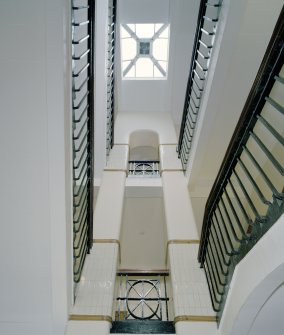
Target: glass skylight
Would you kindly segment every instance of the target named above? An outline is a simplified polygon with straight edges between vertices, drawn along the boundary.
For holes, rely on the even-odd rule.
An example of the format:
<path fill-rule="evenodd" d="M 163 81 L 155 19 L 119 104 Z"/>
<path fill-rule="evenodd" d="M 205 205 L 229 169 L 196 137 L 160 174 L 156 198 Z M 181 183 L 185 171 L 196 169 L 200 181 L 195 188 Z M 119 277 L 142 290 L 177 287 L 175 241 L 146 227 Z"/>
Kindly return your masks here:
<path fill-rule="evenodd" d="M 168 61 L 169 31 L 169 24 L 122 24 L 120 29 L 121 41 L 122 76 L 123 78 L 132 79 L 155 79 L 153 78 L 161 79 L 167 77 Z"/>

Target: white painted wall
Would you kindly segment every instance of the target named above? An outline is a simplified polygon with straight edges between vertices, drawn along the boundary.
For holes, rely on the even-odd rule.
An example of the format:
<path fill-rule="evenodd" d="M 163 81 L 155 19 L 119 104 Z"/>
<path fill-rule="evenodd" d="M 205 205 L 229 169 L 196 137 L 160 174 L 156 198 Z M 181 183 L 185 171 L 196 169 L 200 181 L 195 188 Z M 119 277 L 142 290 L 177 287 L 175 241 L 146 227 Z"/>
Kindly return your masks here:
<path fill-rule="evenodd" d="M 167 95 L 169 103 L 169 109 L 171 112 L 175 125 L 179 129 L 181 122 L 183 111 L 186 88 L 189 74 L 192 51 L 196 28 L 198 14 L 200 1 L 198 0 L 173 0 L 175 1 L 170 0 L 170 13 L 171 31 L 169 67 L 169 75 L 167 91 Z"/>
<path fill-rule="evenodd" d="M 283 335 L 284 324 L 283 313 L 282 315 L 284 296 L 284 283 L 277 288 L 275 290 L 267 300 L 260 310 L 251 327 L 249 335 L 254 335 L 267 334 L 271 332 L 271 327 L 273 324 L 273 335 Z"/>
<path fill-rule="evenodd" d="M 0 40 L 1 44 L 0 65 L 0 107 L 2 119 L 0 123 L 1 169 L 0 179 L 1 187 L 1 221 L 0 248 L 1 252 L 0 265 L 1 272 L 0 299 L 0 334 L 22 335 L 45 334 L 52 335 L 63 334 L 68 312 L 68 306 L 71 302 L 71 279 L 70 274 L 72 261 L 70 252 L 71 236 L 66 231 L 71 233 L 70 168 L 70 138 L 67 130 L 69 126 L 68 110 L 70 106 L 69 65 L 65 59 L 69 52 L 69 32 L 68 28 L 70 8 L 67 1 L 46 0 L 12 1 L 0 0 Z"/>
<path fill-rule="evenodd" d="M 163 194 L 164 198 L 165 215 L 166 219 L 167 231 L 168 240 L 174 240 L 178 239 L 183 240 L 183 239 L 194 240 L 198 240 L 198 235 L 193 213 L 192 205 L 189 196 L 186 184 L 186 179 L 183 172 L 179 171 L 164 171 L 162 174 Z"/>
<path fill-rule="evenodd" d="M 198 196 L 194 196 L 190 195 L 191 202 L 192 204 L 193 212 L 195 220 L 198 233 L 199 237 L 201 236 L 202 226 L 203 222 L 203 218 L 205 209 L 205 206 L 207 201 L 207 197 Z"/>
<path fill-rule="evenodd" d="M 159 144 L 177 144 L 177 139 L 173 122 L 171 115 L 167 113 L 132 113 L 130 112 L 126 113 L 120 112 L 117 116 L 115 124 L 114 133 L 114 144 L 128 144 L 129 142 L 131 133 L 138 130 L 152 131 L 157 133 L 159 137 Z"/>
<path fill-rule="evenodd" d="M 76 335 L 80 334 L 89 335 L 99 334 L 104 335 L 109 334 L 110 326 L 109 322 L 105 321 L 69 321 L 66 333 L 66 335 Z"/>
<path fill-rule="evenodd" d="M 120 267 L 123 269 L 137 269 L 141 270 L 166 269 L 166 245 L 167 241 L 166 230 L 163 201 L 162 197 L 142 196 L 137 194 L 137 196 L 127 197 L 125 199 L 120 241 L 121 241 L 121 259 L 122 261 Z"/>
<path fill-rule="evenodd" d="M 271 334 L 279 334 L 283 333 L 283 315 L 277 311 L 283 311 L 284 305 L 283 300 L 278 298 L 284 294 L 282 288 L 284 281 L 284 250 L 283 243 L 284 217 L 283 215 L 247 255 L 237 266 L 234 272 L 220 326 L 220 333 L 224 335 L 247 334 L 254 335 L 258 334 L 263 335 L 267 334 L 267 330 Z M 264 320 L 266 325 L 261 330 L 259 326 Z M 263 318 L 263 321 L 259 318 Z"/>
<path fill-rule="evenodd" d="M 165 21 L 162 20 L 167 20 L 168 23 L 169 11 L 169 4 L 171 0 L 118 0 L 119 19 L 121 23 L 161 23 Z"/>
<path fill-rule="evenodd" d="M 176 327 L 176 334 L 179 335 L 185 335 L 189 334 L 196 335 L 215 335 L 219 334 L 217 328 L 216 323 L 212 322 L 178 322 L 175 327 Z"/>
<path fill-rule="evenodd" d="M 114 239 L 119 240 L 123 208 L 125 185 L 126 172 L 121 170 L 115 171 L 108 170 L 110 171 L 104 171 L 102 178 L 102 182 L 100 188 L 97 199 L 94 214 L 94 218 L 93 239 Z"/>

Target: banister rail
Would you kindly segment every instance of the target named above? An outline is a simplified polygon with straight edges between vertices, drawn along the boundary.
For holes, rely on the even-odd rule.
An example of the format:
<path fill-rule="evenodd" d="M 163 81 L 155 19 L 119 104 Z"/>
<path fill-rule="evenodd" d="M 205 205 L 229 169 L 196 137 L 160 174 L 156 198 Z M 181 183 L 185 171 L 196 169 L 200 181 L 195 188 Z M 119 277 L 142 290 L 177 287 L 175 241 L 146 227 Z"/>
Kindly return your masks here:
<path fill-rule="evenodd" d="M 284 166 L 283 130 L 284 126 L 283 107 L 284 85 L 284 14 L 283 8 L 254 83 L 246 102 L 238 124 L 235 130 L 219 172 L 207 201 L 205 209 L 198 259 L 205 271 L 207 279 L 213 307 L 218 314 L 220 319 L 225 303 L 230 281 L 235 267 L 239 262 L 277 220 L 284 211 L 284 180 L 283 176 Z"/>
<path fill-rule="evenodd" d="M 116 28 L 116 0 L 108 0 L 108 39 L 107 62 L 107 126 L 106 149 L 106 154 L 108 158 L 111 149 L 113 145 L 113 140 L 115 104 L 115 84 L 114 86 L 115 81 L 114 74 L 115 76 L 114 66 L 115 50 Z"/>
<path fill-rule="evenodd" d="M 88 0 L 72 0 L 72 113 L 73 169 L 73 274 L 75 283 L 79 283 L 85 259 L 92 246 L 93 236 L 93 163 L 93 113 L 93 51 L 94 12 L 95 6 L 94 1 Z"/>
<path fill-rule="evenodd" d="M 194 43 L 189 75 L 186 92 L 182 119 L 177 150 L 179 158 L 181 159 L 182 166 L 185 172 L 188 163 L 190 151 L 199 110 L 201 103 L 207 75 L 210 63 L 210 59 L 212 54 L 219 17 L 222 4 L 222 0 L 201 0 L 197 22 L 197 26 Z"/>
<path fill-rule="evenodd" d="M 139 160 L 141 161 L 135 160 L 131 160 L 129 161 L 128 162 L 128 177 L 160 177 L 160 170 L 159 165 L 160 161 L 158 160 Z"/>

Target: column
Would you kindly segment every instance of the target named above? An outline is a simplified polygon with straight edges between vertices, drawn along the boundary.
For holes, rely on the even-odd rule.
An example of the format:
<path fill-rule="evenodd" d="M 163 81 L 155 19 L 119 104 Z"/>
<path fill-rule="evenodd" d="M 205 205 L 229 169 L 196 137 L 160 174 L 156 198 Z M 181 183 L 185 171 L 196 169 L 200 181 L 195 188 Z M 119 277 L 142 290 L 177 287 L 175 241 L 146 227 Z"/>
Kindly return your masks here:
<path fill-rule="evenodd" d="M 81 280 L 78 287 L 75 304 L 69 319 L 67 331 L 67 335 L 75 335 L 83 333 L 86 335 L 96 334 L 107 335 L 111 327 L 115 285 L 117 268 L 120 258 L 120 244 L 119 240 L 123 209 L 125 184 L 128 160 L 128 145 L 114 145 L 112 150 L 106 167 L 103 172 L 101 184 L 94 213 L 94 232 L 93 247 L 90 254 L 87 258 L 84 267 Z"/>
<path fill-rule="evenodd" d="M 208 287 L 203 269 L 201 269 L 197 259 L 199 244 L 199 238 L 195 222 L 193 211 L 185 177 L 179 160 L 176 151 L 176 146 L 172 145 L 160 145 L 160 156 L 166 222 L 168 238 L 167 249 L 167 258 L 171 274 L 171 279 L 173 292 L 174 310 L 174 318 L 177 335 L 185 335 L 189 334 L 196 335 L 211 335 L 216 333 L 217 329 L 215 313 L 212 308 Z"/>

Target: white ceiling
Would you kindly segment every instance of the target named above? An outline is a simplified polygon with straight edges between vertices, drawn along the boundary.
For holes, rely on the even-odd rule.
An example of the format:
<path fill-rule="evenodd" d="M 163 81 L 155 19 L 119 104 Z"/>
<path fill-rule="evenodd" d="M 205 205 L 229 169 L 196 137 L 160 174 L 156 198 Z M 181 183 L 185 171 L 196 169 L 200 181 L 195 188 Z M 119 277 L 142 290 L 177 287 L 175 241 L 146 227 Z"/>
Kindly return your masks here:
<path fill-rule="evenodd" d="M 117 44 L 117 87 L 117 105 L 118 111 L 129 112 L 170 112 L 176 125 L 180 125 L 186 86 L 189 69 L 199 4 L 198 0 L 125 0 L 118 0 L 117 19 L 118 24 L 123 23 L 170 23 L 170 40 L 169 63 L 168 76 L 167 80 L 121 80 L 119 40 Z"/>

